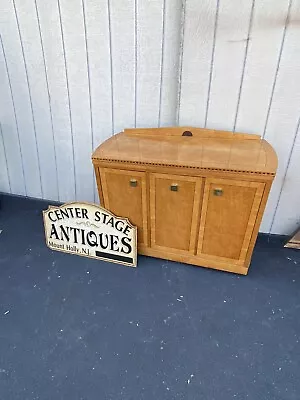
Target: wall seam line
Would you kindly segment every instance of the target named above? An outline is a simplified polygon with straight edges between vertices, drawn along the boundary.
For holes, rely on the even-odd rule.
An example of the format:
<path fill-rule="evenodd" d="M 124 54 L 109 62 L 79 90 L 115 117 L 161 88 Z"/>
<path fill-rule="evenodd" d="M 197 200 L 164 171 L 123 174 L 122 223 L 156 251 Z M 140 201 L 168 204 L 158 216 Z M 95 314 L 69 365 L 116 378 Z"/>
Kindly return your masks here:
<path fill-rule="evenodd" d="M 134 3 L 134 46 L 135 50 L 134 55 L 135 59 L 134 60 L 134 99 L 135 97 L 134 104 L 134 126 L 136 129 L 137 123 L 137 75 L 138 55 L 138 41 L 137 37 L 138 33 L 137 22 L 137 1 L 139 0 L 135 0 Z"/>
<path fill-rule="evenodd" d="M 45 74 L 45 78 L 47 90 L 49 105 L 50 120 L 51 126 L 52 138 L 54 150 L 55 167 L 56 173 L 56 184 L 57 190 L 58 200 L 60 200 L 59 183 L 58 175 L 57 154 L 54 129 L 53 121 L 53 117 L 50 92 L 49 86 L 48 75 L 45 56 L 44 48 L 41 29 L 39 14 L 37 4 L 37 0 L 34 0 L 37 19 L 38 25 L 39 34 L 41 46 L 43 62 L 44 70 Z"/>
<path fill-rule="evenodd" d="M 1 139 L 4 151 L 4 156 L 5 160 L 6 170 L 8 181 L 10 193 L 12 193 L 11 188 L 10 174 L 9 173 L 8 162 L 7 157 L 5 144 L 3 134 L 1 120 L 0 122 L 0 129 Z"/>
<path fill-rule="evenodd" d="M 277 81 L 277 79 L 280 67 L 283 50 L 285 42 L 287 27 L 289 19 L 292 2 L 292 0 L 289 0 L 289 2 L 285 23 L 284 29 L 282 37 L 281 44 L 279 51 L 278 59 L 276 69 L 271 92 L 269 104 L 266 117 L 263 133 L 262 138 L 264 138 L 266 133 L 267 127 L 269 120 L 270 113 L 274 95 Z"/>
<path fill-rule="evenodd" d="M 253 21 L 254 12 L 255 6 L 255 0 L 253 0 L 252 3 L 250 15 L 248 31 L 244 57 L 242 72 L 239 90 L 237 105 L 233 128 L 233 132 L 237 131 L 236 130 L 236 127 L 238 116 L 243 86 L 247 61 L 249 45 L 250 40 L 250 35 L 252 31 Z"/>
<path fill-rule="evenodd" d="M 89 99 L 90 119 L 91 141 L 91 153 L 93 153 L 94 149 L 94 130 L 93 117 L 92 104 L 91 89 L 90 70 L 89 55 L 89 51 L 87 34 L 86 13 L 84 0 L 81 0 L 82 5 L 83 21 L 84 33 L 85 45 L 86 59 L 87 69 L 88 89 Z M 95 176 L 94 170 L 93 168 L 93 198 L 95 202 L 96 200 Z"/>
<path fill-rule="evenodd" d="M 63 56 L 64 60 L 65 70 L 66 86 L 68 99 L 69 115 L 70 128 L 71 132 L 72 153 L 73 159 L 73 169 L 74 181 L 74 185 L 75 201 L 77 198 L 77 192 L 76 175 L 75 154 L 74 144 L 73 129 L 72 115 L 70 97 L 69 84 L 68 73 L 66 57 L 65 45 L 63 29 L 62 22 L 61 9 L 60 4 L 60 0 L 57 0 L 60 25 L 61 36 L 62 40 Z"/>
<path fill-rule="evenodd" d="M 178 89 L 177 97 L 176 118 L 176 125 L 180 125 L 180 109 L 181 105 L 182 87 L 183 62 L 184 56 L 184 36 L 185 32 L 186 14 L 186 9 L 187 1 L 189 0 L 182 0 L 181 11 L 181 20 L 180 41 L 179 53 L 178 74 L 178 83 L 177 81 Z"/>
<path fill-rule="evenodd" d="M 33 128 L 35 140 L 37 157 L 39 172 L 39 177 L 40 183 L 41 193 L 42 199 L 44 196 L 43 187 L 41 174 L 40 157 L 38 146 L 37 137 L 36 126 L 33 108 L 32 96 L 29 81 L 29 79 L 25 54 L 22 38 L 21 33 L 19 22 L 19 19 L 17 13 L 15 2 L 15 0 L 12 1 L 13 5 L 14 11 L 19 37 L 24 66 L 25 73 L 28 90 L 29 100 L 30 104 L 33 127 Z"/>
<path fill-rule="evenodd" d="M 111 11 L 110 0 L 107 0 L 108 18 L 108 23 L 109 43 L 109 48 L 110 68 L 110 76 L 111 96 L 111 121 L 112 127 L 111 125 L 112 131 L 112 137 L 114 134 L 114 100 L 113 81 L 113 68 L 112 49 L 112 41 L 111 22 Z"/>
<path fill-rule="evenodd" d="M 214 63 L 215 52 L 216 44 L 216 37 L 218 24 L 219 10 L 219 1 L 221 0 L 217 0 L 216 7 L 215 21 L 214 28 L 213 41 L 211 59 L 210 68 L 209 81 L 207 95 L 207 103 L 206 107 L 205 118 L 204 126 L 206 129 L 207 125 L 208 115 L 209 110 L 210 98 L 211 87 L 212 83 L 212 79 Z"/>
<path fill-rule="evenodd" d="M 283 178 L 283 182 L 281 188 L 276 205 L 276 206 L 272 220 L 269 233 L 273 232 L 272 231 L 276 216 L 280 202 L 287 175 L 292 156 L 295 145 L 297 138 L 300 126 L 300 116 L 297 122 L 295 135 L 294 136 L 292 145 L 290 150 L 288 159 L 285 171 Z"/>
<path fill-rule="evenodd" d="M 27 189 L 25 175 L 24 163 L 22 150 L 20 136 L 19 127 L 18 123 L 16 110 L 13 92 L 11 82 L 8 65 L 2 37 L 0 32 L 0 38 L 3 54 L 5 65 L 8 80 L 10 91 L 13 109 L 14 113 L 14 117 L 15 121 L 18 140 L 18 144 L 20 155 L 22 170 L 23 181 L 25 192 L 25 196 L 28 196 Z"/>
<path fill-rule="evenodd" d="M 166 0 L 163 0 L 162 20 L 162 37 L 161 56 L 160 75 L 160 83 L 159 100 L 158 119 L 158 127 L 162 126 L 161 125 L 161 116 L 162 96 L 162 90 L 163 78 L 164 58 L 165 38 L 165 26 L 166 6 Z"/>

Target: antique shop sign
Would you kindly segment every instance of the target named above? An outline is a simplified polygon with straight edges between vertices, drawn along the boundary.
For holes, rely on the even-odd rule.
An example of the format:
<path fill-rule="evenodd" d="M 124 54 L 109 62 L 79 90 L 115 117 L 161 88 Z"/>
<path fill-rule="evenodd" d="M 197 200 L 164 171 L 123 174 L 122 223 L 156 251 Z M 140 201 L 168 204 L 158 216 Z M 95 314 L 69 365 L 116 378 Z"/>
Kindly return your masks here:
<path fill-rule="evenodd" d="M 73 202 L 57 207 L 51 206 L 43 213 L 46 241 L 48 247 L 55 250 L 122 264 L 135 267 L 137 258 L 137 228 L 131 224 L 127 218 L 117 217 L 109 211 L 101 207 L 94 204 Z"/>

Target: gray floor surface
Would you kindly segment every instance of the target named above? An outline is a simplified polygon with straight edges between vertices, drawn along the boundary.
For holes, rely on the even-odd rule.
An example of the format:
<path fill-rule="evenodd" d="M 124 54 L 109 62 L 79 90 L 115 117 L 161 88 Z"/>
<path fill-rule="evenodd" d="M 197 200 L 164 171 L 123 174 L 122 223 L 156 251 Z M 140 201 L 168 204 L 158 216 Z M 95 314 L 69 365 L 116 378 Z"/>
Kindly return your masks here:
<path fill-rule="evenodd" d="M 41 209 L 47 209 L 47 202 L 3 196 L 0 214 L 0 331 L 0 400 L 7 400 L 67 400 L 107 400 L 178 399 L 227 400 L 300 400 L 300 251 L 282 248 L 283 238 L 260 236 L 254 252 L 250 271 L 247 277 L 146 257 L 139 257 L 137 269 L 52 251 L 45 246 Z"/>

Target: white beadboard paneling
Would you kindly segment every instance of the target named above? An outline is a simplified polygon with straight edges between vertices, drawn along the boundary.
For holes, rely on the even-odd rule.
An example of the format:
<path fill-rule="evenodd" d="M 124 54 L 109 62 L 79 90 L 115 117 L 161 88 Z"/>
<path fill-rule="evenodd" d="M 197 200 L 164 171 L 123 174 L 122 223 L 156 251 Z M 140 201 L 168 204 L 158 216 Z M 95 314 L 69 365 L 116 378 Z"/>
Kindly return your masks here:
<path fill-rule="evenodd" d="M 15 4 L 24 51 L 28 77 L 34 122 L 35 131 L 39 157 L 39 161 L 41 180 L 43 191 L 43 197 L 47 199 L 58 199 L 58 183 L 54 136 L 52 128 L 49 99 L 42 48 L 41 43 L 37 16 L 35 6 L 33 0 L 15 0 Z"/>
<path fill-rule="evenodd" d="M 179 107 L 179 125 L 191 125 L 204 127 L 205 123 L 212 57 L 213 53 L 214 38 L 218 0 L 204 0 L 200 2 L 197 0 L 186 0 L 185 9 L 183 47 L 181 81 L 179 97 L 180 102 Z"/>
<path fill-rule="evenodd" d="M 91 113 L 87 63 L 86 52 L 86 43 L 83 16 L 83 8 L 81 0 L 72 1 L 64 0 L 60 0 L 60 8 L 63 37 L 65 48 L 67 79 L 69 90 L 74 150 L 75 172 L 76 185 L 75 190 L 76 200 L 85 201 L 94 201 L 94 189 L 91 159 L 92 148 Z"/>
<path fill-rule="evenodd" d="M 292 148 L 291 157 L 290 157 L 282 189 L 272 227 L 272 233 L 285 234 L 290 235 L 295 231 L 296 227 L 300 225 L 300 173 L 299 175 L 300 167 L 300 130 L 298 126 L 297 134 Z"/>
<path fill-rule="evenodd" d="M 161 60 L 163 37 L 163 0 L 138 0 L 137 2 L 136 19 L 137 29 L 136 27 L 137 37 L 136 41 L 137 47 L 136 82 L 136 125 L 140 127 L 149 127 L 158 126 L 159 122 L 160 93 L 161 75 Z"/>
<path fill-rule="evenodd" d="M 0 121 L 3 144 L 3 150 L 5 153 L 3 157 L 5 156 L 7 165 L 10 184 L 10 191 L 15 194 L 26 195 L 25 182 L 23 170 L 22 157 L 21 149 L 14 105 L 14 101 L 10 82 L 9 71 L 6 63 L 5 54 L 3 53 L 2 40 L 0 35 L 0 116 Z"/>
<path fill-rule="evenodd" d="M 135 47 L 136 41 L 136 1 L 126 0 L 110 0 L 111 24 L 111 42 L 113 94 L 114 133 L 119 132 L 126 128 L 135 127 L 135 94 L 136 84 L 135 80 L 136 60 L 136 51 Z"/>
<path fill-rule="evenodd" d="M 212 66 L 212 77 L 208 103 L 207 119 L 206 123 L 207 127 L 219 129 L 233 130 L 244 64 L 248 37 L 249 27 L 254 0 L 232 0 L 230 1 L 220 1 L 218 15 L 215 44 L 214 56 Z"/>
<path fill-rule="evenodd" d="M 72 140 L 68 93 L 64 55 L 58 5 L 57 2 L 45 2 L 42 0 L 36 0 L 36 9 L 41 31 L 41 39 L 44 51 L 46 71 L 49 89 L 49 94 L 54 134 L 59 190 L 59 198 L 54 200 L 69 201 L 75 200 L 75 190 L 74 167 Z"/>
<path fill-rule="evenodd" d="M 275 8 L 273 0 L 256 1 L 255 3 L 253 22 L 250 34 L 248 52 L 247 56 L 239 106 L 237 113 L 236 131 L 263 134 L 271 96 L 274 79 L 279 59 L 285 24 L 289 4 L 289 0 L 277 2 Z"/>
<path fill-rule="evenodd" d="M 178 93 L 178 78 L 179 62 L 180 40 L 180 29 L 182 9 L 182 0 L 164 0 L 163 7 L 163 26 L 161 72 L 160 100 L 159 115 L 159 126 L 174 126 L 176 123 L 176 117 Z"/>
<path fill-rule="evenodd" d="M 88 59 L 90 82 L 92 117 L 93 145 L 94 149 L 102 142 L 113 134 L 112 111 L 112 91 L 111 70 L 110 41 L 109 4 L 108 0 L 84 0 L 84 4 L 86 28 Z"/>
<path fill-rule="evenodd" d="M 27 195 L 38 198 L 42 197 L 42 192 L 40 170 L 38 151 L 33 118 L 33 113 L 27 75 L 26 64 L 20 36 L 13 2 L 8 0 L 1 1 L 0 23 L 0 27 L 4 51 L 8 67 L 16 114 L 17 121 L 18 125 L 24 165 L 24 170 L 26 190 Z M 17 142 L 15 145 L 17 151 Z"/>
<path fill-rule="evenodd" d="M 2 132 L 1 122 L 0 124 L 0 192 L 6 192 L 11 193 L 10 179 L 9 176 L 8 164 L 6 154 Z"/>
<path fill-rule="evenodd" d="M 300 67 L 299 58 L 295 56 L 300 54 L 299 26 L 300 4 L 300 0 L 294 0 L 292 4 L 285 34 L 284 42 L 274 89 L 274 93 L 266 128 L 265 139 L 273 145 L 277 153 L 279 161 L 277 175 L 274 181 L 261 228 L 265 232 L 273 231 L 272 227 L 282 186 L 284 182 L 285 174 L 297 130 L 299 118 L 300 90 Z M 294 170 L 295 176 L 300 171 Z"/>

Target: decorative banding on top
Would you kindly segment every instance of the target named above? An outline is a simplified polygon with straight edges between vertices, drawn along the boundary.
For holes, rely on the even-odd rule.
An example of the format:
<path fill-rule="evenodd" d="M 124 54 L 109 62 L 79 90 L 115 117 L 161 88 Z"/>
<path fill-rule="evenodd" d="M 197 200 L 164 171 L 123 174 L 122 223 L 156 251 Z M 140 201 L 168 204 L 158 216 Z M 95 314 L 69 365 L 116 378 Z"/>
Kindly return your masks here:
<path fill-rule="evenodd" d="M 214 171 L 236 173 L 242 173 L 260 175 L 275 176 L 275 173 L 264 172 L 258 171 L 243 170 L 219 168 L 201 167 L 196 166 L 178 165 L 174 164 L 156 163 L 148 162 L 132 161 L 113 159 L 96 158 L 94 156 L 91 160 L 96 161 L 112 163 L 118 163 L 140 165 L 147 165 L 154 166 L 167 167 L 183 169 L 183 168 L 190 169 L 195 169 L 201 171 Z"/>

